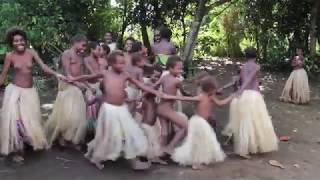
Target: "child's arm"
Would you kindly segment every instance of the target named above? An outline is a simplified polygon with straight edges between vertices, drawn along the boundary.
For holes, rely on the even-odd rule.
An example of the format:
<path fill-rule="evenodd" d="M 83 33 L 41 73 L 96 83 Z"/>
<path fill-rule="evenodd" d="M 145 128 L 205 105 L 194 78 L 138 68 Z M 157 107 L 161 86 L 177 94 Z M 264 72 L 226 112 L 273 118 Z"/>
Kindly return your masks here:
<path fill-rule="evenodd" d="M 230 101 L 231 103 L 231 101 L 234 97 L 233 93 L 232 95 L 231 95 L 228 97 L 222 100 L 219 100 L 214 94 L 212 97 L 212 101 L 218 106 L 222 106 L 228 104 Z"/>
<path fill-rule="evenodd" d="M 187 96 L 176 96 L 165 94 L 164 94 L 162 98 L 165 99 L 169 100 L 173 100 L 188 101 L 200 101 L 200 97 L 198 96 L 189 97 Z"/>
<path fill-rule="evenodd" d="M 218 90 L 219 92 L 225 89 L 227 89 L 235 85 L 237 81 L 236 77 L 234 77 L 231 81 L 222 87 Z"/>
<path fill-rule="evenodd" d="M 83 75 L 75 77 L 70 78 L 71 81 L 85 81 L 92 80 L 96 79 L 103 78 L 104 74 L 103 72 L 101 72 L 97 73 L 88 75 Z"/>
<path fill-rule="evenodd" d="M 162 93 L 151 88 L 146 86 L 141 82 L 129 76 L 129 74 L 127 74 L 127 79 L 134 84 L 139 88 L 143 90 L 144 91 L 148 92 L 157 96 L 161 96 L 162 94 Z"/>
<path fill-rule="evenodd" d="M 183 96 L 192 96 L 190 92 L 185 91 L 185 89 L 183 87 L 182 82 L 181 82 L 177 84 L 177 89 L 178 87 L 180 91 Z"/>
<path fill-rule="evenodd" d="M 5 81 L 6 76 L 9 70 L 11 63 L 11 59 L 8 57 L 11 55 L 7 54 L 5 57 L 4 64 L 0 77 L 0 85 L 3 85 Z"/>

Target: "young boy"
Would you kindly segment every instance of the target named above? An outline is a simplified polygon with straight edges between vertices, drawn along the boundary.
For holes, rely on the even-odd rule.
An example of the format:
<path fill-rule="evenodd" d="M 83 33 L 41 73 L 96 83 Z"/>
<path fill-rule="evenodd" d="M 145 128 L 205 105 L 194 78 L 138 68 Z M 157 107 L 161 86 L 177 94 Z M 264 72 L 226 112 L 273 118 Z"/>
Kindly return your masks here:
<path fill-rule="evenodd" d="M 146 59 L 145 58 L 147 57 L 142 56 L 140 53 L 136 52 L 137 53 L 133 53 L 131 57 L 131 61 L 132 65 L 130 67 L 130 65 L 126 67 L 126 71 L 128 72 L 131 77 L 143 83 L 143 68 L 145 64 Z M 128 83 L 128 88 L 127 86 L 126 90 L 128 94 L 128 99 L 130 100 L 134 100 L 129 105 L 130 112 L 134 115 L 136 110 L 136 100 L 140 94 L 140 90 L 134 84 L 130 83 Z"/>
<path fill-rule="evenodd" d="M 88 151 L 85 156 L 101 170 L 104 166 L 100 163 L 107 160 L 115 160 L 121 155 L 122 151 L 125 159 L 132 160 L 139 156 L 145 155 L 148 147 L 147 139 L 143 131 L 138 124 L 133 118 L 126 104 L 125 105 L 126 94 L 125 89 L 127 80 L 143 90 L 154 94 L 160 96 L 161 93 L 153 90 L 153 89 L 143 86 L 143 83 L 133 78 L 124 70 L 126 65 L 124 54 L 120 51 L 115 51 L 110 54 L 108 59 L 111 69 L 95 75 L 87 75 L 72 79 L 75 80 L 86 80 L 99 78 L 103 78 L 102 82 L 106 93 L 103 96 L 103 103 L 100 108 L 95 137 L 88 145 Z"/>
<path fill-rule="evenodd" d="M 263 153 L 278 150 L 278 139 L 274 131 L 273 125 L 270 117 L 267 110 L 266 105 L 262 96 L 259 91 L 259 85 L 258 74 L 260 70 L 260 66 L 256 62 L 257 53 L 255 48 L 250 47 L 245 50 L 245 54 L 247 61 L 242 67 L 240 75 L 241 85 L 238 91 L 237 90 L 238 99 L 236 103 L 233 108 L 235 109 L 230 115 L 230 120 L 227 126 L 229 129 L 230 135 L 233 136 L 234 148 L 235 153 L 245 158 L 250 158 L 249 153 Z"/>
<path fill-rule="evenodd" d="M 175 100 L 162 100 L 159 104 L 157 109 L 157 113 L 159 117 L 161 126 L 161 138 L 160 142 L 164 153 L 171 154 L 174 148 L 180 141 L 180 140 L 184 138 L 187 130 L 187 117 L 184 115 L 175 111 L 174 108 Z M 168 61 L 167 66 L 168 71 L 169 69 L 169 74 L 164 76 L 157 82 L 155 86 L 162 85 L 162 91 L 167 94 L 172 95 L 177 95 L 177 91 L 182 88 L 182 82 L 178 78 L 181 74 L 183 70 L 183 63 L 179 56 L 171 56 Z M 169 126 L 170 122 L 171 122 L 180 128 L 174 136 L 172 140 L 168 143 L 169 130 Z"/>
<path fill-rule="evenodd" d="M 183 144 L 179 147 L 175 149 L 172 159 L 182 165 L 191 165 L 193 169 L 203 169 L 205 164 L 206 165 L 213 162 L 219 162 L 224 160 L 225 155 L 221 148 L 219 143 L 217 140 L 215 131 L 211 127 L 207 121 L 212 114 L 212 109 L 216 106 L 214 105 L 220 106 L 224 105 L 230 102 L 233 97 L 234 96 L 230 96 L 223 100 L 219 100 L 216 96 L 217 84 L 214 78 L 210 76 L 206 76 L 200 80 L 201 93 L 200 91 L 197 96 L 193 97 L 180 97 L 170 96 L 164 95 L 164 98 L 177 100 L 192 101 L 197 103 L 196 108 L 196 114 L 192 116 L 189 122 L 188 129 L 188 134 L 186 139 Z"/>
<path fill-rule="evenodd" d="M 52 145 L 53 141 L 59 138 L 59 142 L 61 146 L 65 146 L 66 142 L 70 142 L 78 148 L 81 142 L 83 142 L 86 134 L 87 121 L 86 118 L 86 106 L 82 92 L 80 88 L 86 88 L 83 84 L 76 82 L 69 84 L 60 81 L 59 85 L 59 89 L 52 113 L 49 117 L 49 119 L 46 123 L 46 128 L 47 136 L 49 140 L 49 145 Z M 82 54 L 85 49 L 87 39 L 81 35 L 76 35 L 71 39 L 72 47 L 62 53 L 62 63 L 64 72 L 67 77 L 70 78 L 82 75 L 83 73 L 83 63 Z"/>

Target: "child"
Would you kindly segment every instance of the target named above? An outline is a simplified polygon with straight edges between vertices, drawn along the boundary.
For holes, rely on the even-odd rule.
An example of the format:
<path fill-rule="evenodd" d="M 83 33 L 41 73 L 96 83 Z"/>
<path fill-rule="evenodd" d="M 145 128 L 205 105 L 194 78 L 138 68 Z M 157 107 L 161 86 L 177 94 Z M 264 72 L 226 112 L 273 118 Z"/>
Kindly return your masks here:
<path fill-rule="evenodd" d="M 237 92 L 240 89 L 241 85 L 240 73 L 241 71 L 241 65 L 240 67 L 237 71 L 237 75 L 232 76 L 232 77 L 231 81 L 217 91 L 221 92 L 225 89 L 232 87 L 233 87 L 233 92 Z M 232 119 L 235 118 L 231 116 L 237 115 L 237 106 L 236 106 L 238 102 L 238 98 L 236 96 L 231 102 L 230 106 L 230 110 L 229 115 L 231 120 Z M 229 138 L 225 141 L 224 145 L 228 145 L 232 138 L 232 123 L 229 123 L 227 127 L 221 133 Z"/>
<path fill-rule="evenodd" d="M 141 55 L 142 54 L 136 52 L 132 54 L 131 61 L 132 65 L 126 67 L 126 71 L 130 74 L 131 77 L 143 83 L 143 68 L 145 64 L 145 57 Z M 127 86 L 126 90 L 128 94 L 128 99 L 131 100 L 135 100 L 140 94 L 140 90 L 134 84 L 130 83 L 128 83 L 128 88 Z M 131 113 L 134 114 L 136 110 L 135 109 L 136 102 L 134 101 L 128 105 Z"/>
<path fill-rule="evenodd" d="M 157 113 L 159 117 L 161 126 L 161 135 L 160 142 L 164 153 L 171 154 L 176 145 L 180 142 L 180 140 L 184 138 L 187 130 L 187 117 L 181 113 L 176 112 L 174 109 L 175 100 L 162 100 L 159 104 L 157 108 Z M 169 69 L 169 74 L 162 76 L 155 86 L 162 85 L 162 91 L 167 94 L 172 95 L 177 95 L 177 91 L 182 88 L 182 82 L 177 78 L 181 75 L 183 68 L 183 63 L 179 56 L 171 56 L 168 61 L 167 66 L 168 71 Z M 171 141 L 168 144 L 169 131 L 169 127 L 171 121 L 173 123 L 180 128 Z"/>
<path fill-rule="evenodd" d="M 310 91 L 308 81 L 308 77 L 306 72 L 303 67 L 304 65 L 304 60 L 303 53 L 302 49 L 297 49 L 297 56 L 294 57 L 291 64 L 294 69 L 286 83 L 281 96 L 279 100 L 286 102 L 291 102 L 297 104 L 305 104 L 309 102 L 310 100 Z"/>
<path fill-rule="evenodd" d="M 33 85 L 32 67 L 34 62 L 39 65 L 43 71 L 62 80 L 67 78 L 58 74 L 45 65 L 37 53 L 32 49 L 27 49 L 27 35 L 25 31 L 19 28 L 12 28 L 7 33 L 6 41 L 13 49 L 13 51 L 6 54 L 2 71 L 0 77 L 0 85 L 3 85 L 7 74 L 11 66 L 13 69 L 13 82 L 6 87 L 3 101 L 0 125 L 0 154 L 5 155 L 13 154 L 13 161 L 20 163 L 24 162 L 23 153 L 25 144 L 31 145 L 34 150 L 41 150 L 47 148 L 47 141 L 42 126 L 39 97 L 37 92 Z"/>
<path fill-rule="evenodd" d="M 78 150 L 80 147 L 80 143 L 83 143 L 85 138 L 87 128 L 86 109 L 86 105 L 81 88 L 85 88 L 83 84 L 77 82 L 69 83 L 60 82 L 57 97 L 53 109 L 52 113 L 46 123 L 46 131 L 50 147 L 58 137 L 60 146 L 65 146 L 67 142 L 71 142 Z M 82 52 L 83 54 L 86 44 L 86 38 L 81 35 L 76 35 L 71 39 L 72 47 L 65 51 L 62 55 L 62 63 L 65 75 L 70 78 L 77 76 L 82 75 L 84 66 L 83 65 Z"/>
<path fill-rule="evenodd" d="M 102 161 L 111 160 L 115 160 L 123 153 L 125 159 L 132 160 L 139 156 L 145 155 L 148 147 L 147 139 L 143 131 L 138 124 L 133 118 L 125 102 L 126 95 L 125 88 L 127 81 L 129 81 L 141 89 L 160 96 L 160 93 L 142 85 L 142 83 L 134 79 L 124 71 L 126 64 L 124 54 L 120 51 L 115 51 L 110 54 L 108 59 L 109 63 L 112 68 L 109 70 L 99 74 L 82 76 L 74 79 L 75 80 L 86 80 L 90 79 L 103 78 L 102 82 L 106 93 L 103 94 L 103 103 L 100 108 L 97 124 L 96 133 L 94 138 L 88 145 L 88 150 L 85 156 L 100 169 L 104 167 L 101 163 Z"/>
<path fill-rule="evenodd" d="M 238 96 L 237 102 L 233 106 L 235 111 L 231 111 L 230 120 L 228 126 L 230 134 L 229 135 L 233 136 L 234 148 L 235 153 L 245 158 L 250 158 L 249 153 L 262 153 L 274 151 L 278 150 L 278 139 L 274 131 L 273 125 L 270 117 L 267 110 L 266 105 L 262 96 L 259 91 L 259 83 L 257 75 L 260 70 L 260 66 L 256 62 L 256 49 L 252 47 L 248 47 L 245 51 L 246 58 L 247 60 L 241 70 L 240 76 L 241 82 L 241 86 L 237 92 Z"/>
<path fill-rule="evenodd" d="M 221 106 L 226 104 L 231 101 L 233 96 L 229 96 L 229 97 L 223 100 L 218 100 L 216 96 L 216 92 L 217 86 L 214 77 L 207 76 L 202 79 L 200 83 L 201 91 L 197 96 L 193 97 L 176 97 L 168 96 L 164 95 L 164 98 L 176 99 L 177 100 L 193 101 L 197 103 L 196 110 L 196 114 L 192 116 L 189 122 L 188 129 L 188 134 L 184 142 L 180 147 L 176 148 L 173 154 L 172 159 L 182 165 L 191 165 L 193 169 L 202 169 L 210 163 L 224 161 L 225 155 L 221 148 L 219 143 L 217 140 L 215 131 L 211 127 L 208 122 L 207 122 L 212 113 L 212 109 L 216 105 Z"/>

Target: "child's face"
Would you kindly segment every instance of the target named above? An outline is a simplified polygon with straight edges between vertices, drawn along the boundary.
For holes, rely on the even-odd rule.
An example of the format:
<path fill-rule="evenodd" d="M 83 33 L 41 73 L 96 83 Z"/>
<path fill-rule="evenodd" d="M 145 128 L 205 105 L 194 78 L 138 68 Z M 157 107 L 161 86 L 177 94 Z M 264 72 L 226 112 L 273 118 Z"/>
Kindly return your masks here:
<path fill-rule="evenodd" d="M 95 47 L 97 48 L 91 49 L 91 53 L 95 58 L 96 56 L 96 58 L 101 56 L 101 49 L 103 49 L 99 46 Z"/>
<path fill-rule="evenodd" d="M 99 50 L 99 53 L 100 57 L 105 58 L 107 55 L 105 50 L 101 47 Z"/>
<path fill-rule="evenodd" d="M 146 62 L 146 58 L 142 57 L 141 59 L 137 64 L 138 67 L 143 68 L 145 66 Z"/>
<path fill-rule="evenodd" d="M 108 43 L 112 43 L 112 34 L 110 33 L 106 33 L 105 36 L 105 42 Z"/>
<path fill-rule="evenodd" d="M 125 44 L 125 49 L 127 52 L 131 52 L 132 51 L 133 41 L 129 40 L 127 40 Z"/>
<path fill-rule="evenodd" d="M 16 50 L 17 51 L 21 52 L 25 50 L 26 48 L 26 42 L 24 38 L 22 37 L 24 36 L 19 35 L 15 35 L 13 38 L 12 46 L 13 44 L 13 46 Z"/>
<path fill-rule="evenodd" d="M 177 62 L 173 68 L 169 68 L 170 73 L 175 76 L 180 76 L 183 72 L 183 63 L 181 62 Z"/>
<path fill-rule="evenodd" d="M 124 56 L 117 56 L 116 59 L 116 61 L 112 66 L 113 69 L 118 72 L 123 72 L 126 65 L 126 62 Z"/>

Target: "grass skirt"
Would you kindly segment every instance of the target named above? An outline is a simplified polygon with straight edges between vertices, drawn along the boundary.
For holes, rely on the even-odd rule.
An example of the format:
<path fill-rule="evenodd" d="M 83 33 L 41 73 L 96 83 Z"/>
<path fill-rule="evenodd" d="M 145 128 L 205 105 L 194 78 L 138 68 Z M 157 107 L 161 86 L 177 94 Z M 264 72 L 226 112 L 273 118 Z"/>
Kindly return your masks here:
<path fill-rule="evenodd" d="M 153 159 L 158 157 L 161 155 L 160 138 L 160 129 L 157 123 L 154 124 L 156 125 L 151 126 L 146 124 L 142 124 L 142 129 L 143 129 L 148 141 L 148 146 L 146 156 L 149 159 Z"/>
<path fill-rule="evenodd" d="M 2 118 L 0 122 L 0 140 L 1 154 L 8 155 L 9 153 L 16 152 L 23 150 L 24 142 L 32 146 L 34 150 L 46 149 L 47 143 L 45 135 L 41 124 L 41 120 L 40 103 L 38 94 L 35 88 L 22 88 L 12 84 L 10 84 L 6 87 L 3 101 L 2 112 Z"/>
<path fill-rule="evenodd" d="M 225 155 L 218 141 L 217 142 L 216 134 L 207 121 L 198 115 L 193 115 L 190 120 L 188 127 L 188 134 L 185 140 L 181 146 L 175 149 L 172 159 L 182 165 L 208 164 L 216 162 L 220 162 L 224 160 Z"/>
<path fill-rule="evenodd" d="M 91 105 L 87 106 L 87 116 L 88 122 L 87 127 L 89 131 L 94 131 L 95 129 L 95 122 L 97 118 L 98 114 L 99 102 L 98 102 Z M 90 83 L 91 88 L 95 89 L 96 93 L 94 95 L 91 90 L 87 90 L 85 94 L 86 97 L 89 101 L 93 99 L 97 96 L 101 95 L 102 93 L 100 89 L 100 82 L 96 82 L 98 83 Z"/>
<path fill-rule="evenodd" d="M 228 124 L 222 134 L 229 136 L 233 136 L 234 142 L 234 150 L 236 154 L 243 155 L 247 155 L 251 153 L 262 153 L 274 151 L 278 150 L 278 139 L 275 133 L 272 122 L 267 110 L 266 105 L 262 96 L 259 92 L 251 90 L 245 90 L 242 94 L 239 99 L 234 99 L 231 104 L 230 111 L 230 119 Z"/>
<path fill-rule="evenodd" d="M 308 81 L 308 77 L 306 71 L 303 69 L 299 69 L 292 71 L 292 72 L 286 83 L 281 96 L 280 99 L 285 102 L 290 102 L 298 104 L 304 104 L 309 102 L 310 100 L 310 91 Z"/>
<path fill-rule="evenodd" d="M 98 161 L 115 160 L 120 156 L 123 151 L 125 159 L 132 159 L 138 156 L 146 154 L 148 145 L 147 139 L 142 129 L 134 119 L 128 109 L 127 105 L 117 106 L 106 103 L 103 103 L 101 107 L 99 112 L 99 116 L 97 121 L 96 134 L 94 138 L 88 145 L 88 154 L 90 154 L 94 160 Z"/>
<path fill-rule="evenodd" d="M 128 95 L 128 99 L 130 100 L 135 99 L 139 96 L 141 91 L 139 90 L 141 89 L 139 89 L 133 85 L 129 84 L 126 89 Z"/>
<path fill-rule="evenodd" d="M 63 82 L 59 82 L 59 91 L 56 100 L 54 104 L 53 111 L 48 120 L 46 124 L 46 131 L 50 146 L 53 142 L 58 136 L 62 136 L 66 140 L 71 142 L 76 145 L 80 143 L 84 140 L 86 133 L 87 124 L 86 113 L 86 105 L 81 90 L 77 87 Z"/>

